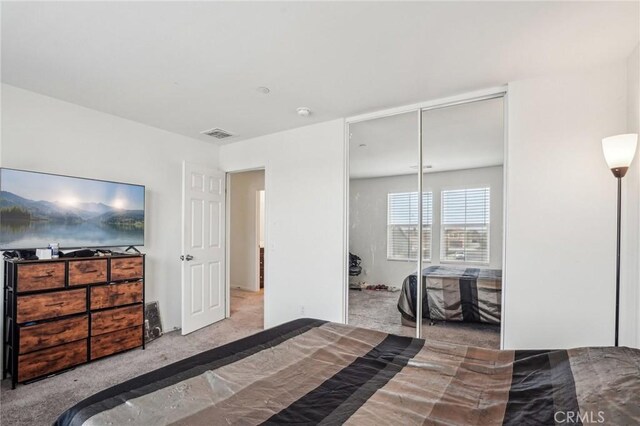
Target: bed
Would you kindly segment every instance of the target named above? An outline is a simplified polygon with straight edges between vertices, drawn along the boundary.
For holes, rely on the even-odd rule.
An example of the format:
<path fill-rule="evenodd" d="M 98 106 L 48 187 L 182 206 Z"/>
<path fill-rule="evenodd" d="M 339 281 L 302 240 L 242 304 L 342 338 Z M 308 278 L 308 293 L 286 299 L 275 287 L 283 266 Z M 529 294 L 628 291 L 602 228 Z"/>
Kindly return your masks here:
<path fill-rule="evenodd" d="M 55 424 L 61 426 L 117 425 L 320 424 L 403 424 L 510 425 L 563 423 L 568 416 L 589 415 L 605 418 L 607 424 L 637 424 L 640 419 L 640 351 L 628 348 L 586 348 L 544 351 L 501 351 L 434 342 L 317 320 L 299 319 L 191 357 L 107 389 L 82 401 L 62 414 Z"/>
<path fill-rule="evenodd" d="M 500 324 L 501 312 L 502 284 L 502 270 L 441 266 L 429 266 L 423 270 L 423 293 L 422 318 L 443 321 L 458 321 L 495 324 Z M 404 325 L 415 325 L 416 273 L 404 278 L 397 306 Z"/>

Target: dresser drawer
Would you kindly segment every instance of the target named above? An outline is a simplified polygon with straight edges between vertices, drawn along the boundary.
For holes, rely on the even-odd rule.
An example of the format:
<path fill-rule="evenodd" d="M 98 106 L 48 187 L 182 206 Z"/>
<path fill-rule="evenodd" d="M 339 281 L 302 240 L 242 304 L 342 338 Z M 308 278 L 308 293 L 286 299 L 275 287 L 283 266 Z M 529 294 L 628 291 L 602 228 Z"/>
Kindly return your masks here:
<path fill-rule="evenodd" d="M 58 288 L 63 288 L 65 285 L 65 262 L 47 262 L 36 264 L 21 264 L 17 265 L 17 291 L 22 292 Z"/>
<path fill-rule="evenodd" d="M 50 348 L 18 356 L 18 381 L 21 382 L 52 373 L 83 363 L 87 361 L 87 339 Z"/>
<path fill-rule="evenodd" d="M 94 313 L 91 315 L 92 319 L 91 324 L 91 335 L 94 336 L 112 332 L 123 329 L 141 325 L 143 324 L 143 308 L 141 304 L 139 305 L 131 306 L 120 308 L 111 309 Z"/>
<path fill-rule="evenodd" d="M 91 309 L 99 309 L 113 307 L 117 306 L 142 302 L 143 298 L 143 284 L 141 280 L 136 282 L 130 282 L 91 287 Z"/>
<path fill-rule="evenodd" d="M 119 352 L 137 347 L 142 345 L 142 326 L 137 326 L 126 329 L 94 337 L 91 338 L 91 360 L 96 359 Z"/>
<path fill-rule="evenodd" d="M 107 259 L 99 259 L 95 260 L 85 260 L 69 261 L 69 285 L 71 286 L 107 282 Z"/>
<path fill-rule="evenodd" d="M 17 322 L 22 323 L 44 319 L 52 318 L 79 313 L 85 312 L 87 308 L 86 303 L 86 289 L 78 289 L 31 295 L 17 295 Z"/>
<path fill-rule="evenodd" d="M 71 318 L 29 326 L 21 326 L 19 331 L 20 335 L 19 342 L 19 352 L 22 354 L 54 346 L 65 343 L 73 342 L 88 337 L 88 315 L 84 315 Z"/>
<path fill-rule="evenodd" d="M 123 280 L 138 279 L 143 277 L 143 257 L 132 257 L 130 258 L 111 258 L 111 271 L 110 280 L 113 281 Z"/>

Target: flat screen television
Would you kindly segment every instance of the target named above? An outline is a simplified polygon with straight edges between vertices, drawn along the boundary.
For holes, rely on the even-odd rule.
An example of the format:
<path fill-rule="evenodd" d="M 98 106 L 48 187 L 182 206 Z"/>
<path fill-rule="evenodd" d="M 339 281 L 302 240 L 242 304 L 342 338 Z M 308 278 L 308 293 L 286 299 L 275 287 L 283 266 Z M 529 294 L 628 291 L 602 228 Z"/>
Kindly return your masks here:
<path fill-rule="evenodd" d="M 85 248 L 139 246 L 144 245 L 145 203 L 145 186 L 130 184 L 3 168 L 0 168 L 0 250 L 45 248 L 51 243 L 58 243 L 60 248 Z"/>

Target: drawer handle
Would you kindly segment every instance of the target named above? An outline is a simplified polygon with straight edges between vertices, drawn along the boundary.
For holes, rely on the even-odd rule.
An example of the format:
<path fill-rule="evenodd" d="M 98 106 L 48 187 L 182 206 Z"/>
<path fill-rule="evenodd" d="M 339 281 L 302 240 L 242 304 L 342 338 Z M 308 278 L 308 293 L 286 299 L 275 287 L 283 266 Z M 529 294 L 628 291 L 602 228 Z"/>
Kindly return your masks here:
<path fill-rule="evenodd" d="M 113 317 L 112 319 L 117 321 L 122 320 L 126 318 L 125 316 L 121 316 L 119 317 Z"/>
<path fill-rule="evenodd" d="M 97 268 L 96 270 L 93 270 L 81 271 L 81 273 L 89 274 L 90 273 L 96 273 L 98 272 Z"/>
<path fill-rule="evenodd" d="M 52 303 L 48 304 L 45 304 L 45 307 L 62 306 L 65 302 L 63 301 L 61 302 Z"/>
<path fill-rule="evenodd" d="M 126 270 L 130 270 L 135 269 L 135 266 L 131 266 L 127 267 L 123 267 L 117 268 L 115 269 Z"/>

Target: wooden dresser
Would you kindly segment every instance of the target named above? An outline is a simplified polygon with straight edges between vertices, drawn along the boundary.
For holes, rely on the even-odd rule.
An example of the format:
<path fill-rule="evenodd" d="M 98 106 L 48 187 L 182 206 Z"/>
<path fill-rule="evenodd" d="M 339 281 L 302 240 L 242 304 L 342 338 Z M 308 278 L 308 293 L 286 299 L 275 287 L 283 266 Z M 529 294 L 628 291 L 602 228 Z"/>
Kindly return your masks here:
<path fill-rule="evenodd" d="M 101 257 L 42 260 L 5 260 L 4 271 L 4 322 L 3 335 L 4 361 L 3 378 L 11 374 L 12 388 L 18 383 L 30 382 L 103 357 L 134 348 L 144 347 L 144 286 L 145 256 L 136 254 Z"/>

